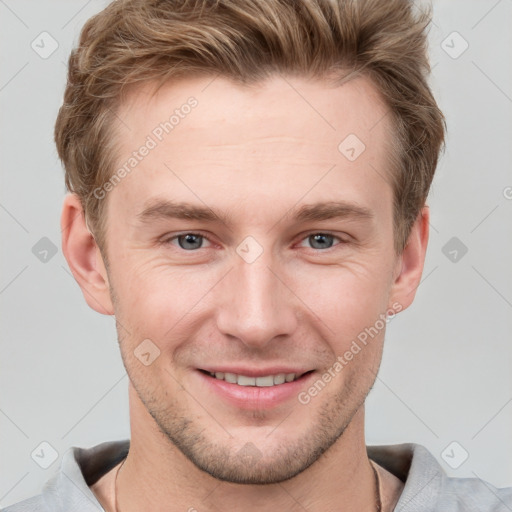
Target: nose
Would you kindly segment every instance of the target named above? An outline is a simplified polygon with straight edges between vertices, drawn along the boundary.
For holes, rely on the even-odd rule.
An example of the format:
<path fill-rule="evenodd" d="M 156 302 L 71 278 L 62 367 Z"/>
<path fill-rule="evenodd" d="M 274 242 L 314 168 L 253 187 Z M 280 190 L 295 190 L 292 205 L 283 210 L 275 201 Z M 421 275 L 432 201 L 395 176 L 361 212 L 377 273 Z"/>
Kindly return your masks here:
<path fill-rule="evenodd" d="M 297 327 L 297 319 L 296 310 L 298 301 L 290 289 L 284 272 L 272 262 L 272 258 L 266 255 L 271 251 L 265 251 L 257 260 L 250 263 L 235 255 L 233 268 L 223 280 L 217 292 L 221 305 L 217 314 L 217 327 L 223 334 L 236 338 L 249 348 L 261 349 L 272 343 L 277 337 L 291 336 Z"/>

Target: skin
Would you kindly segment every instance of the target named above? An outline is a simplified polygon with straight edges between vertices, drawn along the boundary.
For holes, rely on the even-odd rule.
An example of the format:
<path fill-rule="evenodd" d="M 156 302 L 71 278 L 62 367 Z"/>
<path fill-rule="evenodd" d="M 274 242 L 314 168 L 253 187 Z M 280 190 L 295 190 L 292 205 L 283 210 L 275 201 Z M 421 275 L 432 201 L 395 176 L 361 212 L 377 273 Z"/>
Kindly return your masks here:
<path fill-rule="evenodd" d="M 350 347 L 353 340 L 390 308 L 406 309 L 412 302 L 421 278 L 428 239 L 429 210 L 425 205 L 416 221 L 402 255 L 393 251 L 392 190 L 386 177 L 387 147 L 391 131 L 385 105 L 368 79 L 360 77 L 335 88 L 322 81 L 276 76 L 252 87 L 242 87 L 222 78 L 190 78 L 166 85 L 153 97 L 148 84 L 133 90 L 118 112 L 119 166 L 169 114 L 193 95 L 199 103 L 107 196 L 107 246 L 103 255 L 86 226 L 80 202 L 73 193 L 65 198 L 62 215 L 63 252 L 89 306 L 102 314 L 115 315 L 121 353 L 129 378 L 131 441 L 129 454 L 117 478 L 118 510 L 274 510 L 340 510 L 375 510 L 375 482 L 364 443 L 364 401 L 373 384 L 381 361 L 385 327 L 306 405 L 294 396 L 273 406 L 236 407 L 208 386 L 198 368 L 232 365 L 254 368 L 285 365 L 314 371 L 299 388 L 306 392 Z M 231 217 L 226 223 L 163 218 L 142 222 L 136 217 L 154 197 L 194 203 Z M 340 199 L 372 210 L 372 219 L 347 218 L 301 222 L 293 221 L 293 210 L 303 205 Z M 355 133 L 367 148 L 355 161 L 349 161 L 337 148 L 346 135 Z M 394 493 L 401 489 L 399 480 L 380 468 L 384 510 L 392 510 Z M 159 348 L 161 354 L 147 367 L 133 353 L 146 338 Z M 235 251 L 248 235 L 258 242 L 262 253 L 250 264 Z M 207 236 L 188 243 L 171 236 L 193 232 Z M 327 248 L 319 247 L 311 235 L 327 232 Z M 106 510 L 114 510 L 112 493 L 102 497 Z M 110 489 L 114 472 L 107 474 Z"/>

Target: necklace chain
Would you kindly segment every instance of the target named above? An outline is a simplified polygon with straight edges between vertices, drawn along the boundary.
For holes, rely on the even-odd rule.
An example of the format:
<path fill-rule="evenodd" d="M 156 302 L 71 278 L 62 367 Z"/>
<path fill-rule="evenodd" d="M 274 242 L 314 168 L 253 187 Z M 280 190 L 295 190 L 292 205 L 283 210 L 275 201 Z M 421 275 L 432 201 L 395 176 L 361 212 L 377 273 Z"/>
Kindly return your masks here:
<path fill-rule="evenodd" d="M 118 505 L 117 500 L 118 496 L 117 487 L 117 481 L 119 472 L 121 468 L 126 460 L 126 457 L 119 466 L 116 472 L 114 483 L 114 512 L 118 512 Z"/>
<path fill-rule="evenodd" d="M 377 508 L 377 512 L 381 512 L 382 505 L 380 487 L 380 482 L 378 474 L 373 462 L 370 459 L 370 464 L 372 468 L 374 474 L 376 490 L 375 495 Z M 116 472 L 114 483 L 114 512 L 118 512 L 118 506 L 117 499 L 118 495 L 117 488 L 117 478 L 120 470 L 124 463 L 126 459 L 125 458 L 118 468 Z"/>
<path fill-rule="evenodd" d="M 378 472 L 375 467 L 374 462 L 369 459 L 371 467 L 372 467 L 375 479 L 376 491 L 376 496 L 377 512 L 381 512 L 382 506 L 380 487 L 380 482 L 378 474 Z"/>

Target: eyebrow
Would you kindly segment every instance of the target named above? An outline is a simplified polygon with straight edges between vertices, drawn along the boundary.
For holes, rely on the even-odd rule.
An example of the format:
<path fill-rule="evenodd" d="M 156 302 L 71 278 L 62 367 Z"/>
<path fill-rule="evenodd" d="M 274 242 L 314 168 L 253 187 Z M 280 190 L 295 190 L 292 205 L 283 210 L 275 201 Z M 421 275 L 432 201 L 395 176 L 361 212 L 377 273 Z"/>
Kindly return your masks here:
<path fill-rule="evenodd" d="M 229 226 L 234 216 L 230 215 L 217 213 L 210 208 L 185 202 L 177 202 L 166 199 L 155 199 L 148 202 L 143 211 L 137 215 L 137 219 L 143 223 L 164 219 L 175 219 L 212 222 L 220 222 Z M 369 208 L 345 201 L 330 201 L 303 205 L 297 209 L 291 209 L 284 217 L 290 217 L 297 222 L 319 221 L 336 219 L 372 220 L 375 216 L 374 212 Z"/>

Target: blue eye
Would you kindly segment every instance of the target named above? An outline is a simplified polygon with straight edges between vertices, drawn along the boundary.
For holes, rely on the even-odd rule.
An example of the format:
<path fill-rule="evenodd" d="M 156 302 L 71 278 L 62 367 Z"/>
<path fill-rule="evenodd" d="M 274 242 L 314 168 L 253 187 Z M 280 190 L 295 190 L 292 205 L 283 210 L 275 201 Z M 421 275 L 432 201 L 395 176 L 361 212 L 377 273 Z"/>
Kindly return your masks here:
<path fill-rule="evenodd" d="M 198 233 L 189 232 L 175 235 L 163 241 L 164 244 L 168 244 L 177 245 L 173 242 L 177 241 L 180 249 L 187 251 L 195 251 L 204 248 L 204 241 L 210 242 L 207 237 Z M 318 233 L 313 233 L 303 238 L 301 244 L 304 248 L 304 242 L 307 241 L 311 244 L 311 248 L 317 250 L 324 250 L 332 248 L 333 246 L 345 243 L 345 241 L 334 235 L 328 233 L 316 232 Z M 333 243 L 336 239 L 340 242 L 337 244 Z"/>
<path fill-rule="evenodd" d="M 204 236 L 197 233 L 184 233 L 186 234 L 177 235 L 173 237 L 166 241 L 166 243 L 170 243 L 177 239 L 180 248 L 184 250 L 191 251 L 202 248 L 203 242 L 204 240 L 208 240 Z"/>
<path fill-rule="evenodd" d="M 315 233 L 308 236 L 304 239 L 310 241 L 313 249 L 325 250 L 330 248 L 334 245 L 333 240 L 337 239 L 341 241 L 341 239 L 333 235 L 326 233 Z"/>

